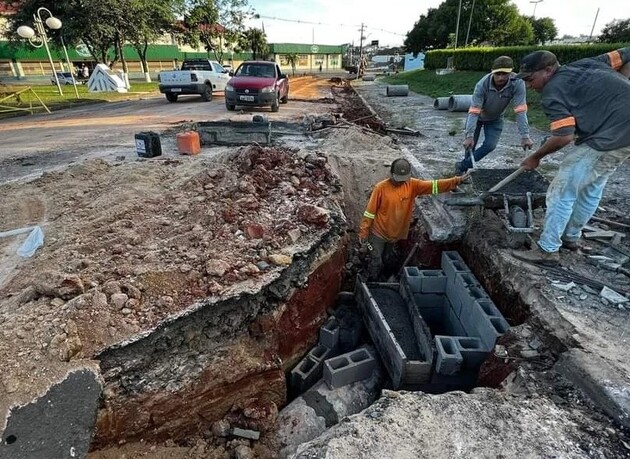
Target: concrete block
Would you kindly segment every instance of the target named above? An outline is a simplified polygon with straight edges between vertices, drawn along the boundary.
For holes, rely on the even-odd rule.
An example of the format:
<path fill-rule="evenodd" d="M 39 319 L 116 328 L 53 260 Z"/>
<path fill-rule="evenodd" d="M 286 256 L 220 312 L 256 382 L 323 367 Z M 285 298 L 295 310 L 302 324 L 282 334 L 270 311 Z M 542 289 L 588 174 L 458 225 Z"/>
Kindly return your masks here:
<path fill-rule="evenodd" d="M 332 349 L 320 344 L 311 349 L 308 354 L 312 359 L 318 362 L 321 362 L 331 357 Z"/>
<path fill-rule="evenodd" d="M 435 293 L 444 294 L 446 290 L 446 282 L 447 278 L 443 271 L 439 270 L 420 270 L 421 286 L 421 292 L 426 294 L 427 293 Z"/>
<path fill-rule="evenodd" d="M 477 301 L 481 307 L 484 313 L 488 316 L 503 317 L 501 313 L 493 302 L 488 298 L 481 298 L 477 300 Z"/>
<path fill-rule="evenodd" d="M 331 389 L 337 388 L 358 381 L 369 378 L 376 369 L 376 360 L 367 349 L 363 348 L 324 361 L 324 379 Z"/>
<path fill-rule="evenodd" d="M 455 314 L 459 317 L 461 313 L 462 306 L 462 302 L 456 288 L 447 286 L 447 290 L 446 299 L 449 303 L 451 308 L 455 311 Z M 454 281 L 448 281 L 454 284 Z"/>
<path fill-rule="evenodd" d="M 405 266 L 403 273 L 403 279 L 408 285 L 412 293 L 421 293 L 421 278 L 420 271 L 417 267 L 409 266 Z"/>
<path fill-rule="evenodd" d="M 478 336 L 484 345 L 486 350 L 489 351 L 493 349 L 497 339 L 509 329 L 509 325 L 502 316 L 487 316 L 479 303 L 475 301 L 470 315 L 461 317 L 462 324 L 467 332 L 469 336 Z"/>
<path fill-rule="evenodd" d="M 445 328 L 451 336 L 466 336 L 468 335 L 460 321 L 454 309 L 449 307 L 446 317 L 446 324 Z"/>
<path fill-rule="evenodd" d="M 321 378 L 324 361 L 317 361 L 308 355 L 300 361 L 296 367 L 291 370 L 290 377 L 290 384 L 292 393 L 296 394 L 296 395 L 304 392 L 312 386 L 315 382 Z"/>
<path fill-rule="evenodd" d="M 464 261 L 459 254 L 455 251 L 443 251 L 442 254 L 441 265 L 442 269 L 447 277 L 448 278 L 454 279 L 455 272 L 470 272 L 470 270 Z"/>
<path fill-rule="evenodd" d="M 414 294 L 413 297 L 415 303 L 420 311 L 424 309 L 444 308 L 445 302 L 445 296 L 441 294 L 428 293 L 426 294 L 419 293 L 421 294 Z"/>
<path fill-rule="evenodd" d="M 331 316 L 324 325 L 320 326 L 319 337 L 319 344 L 320 344 L 330 349 L 336 349 L 339 337 L 339 333 L 340 331 L 338 322 L 334 316 Z"/>
<path fill-rule="evenodd" d="M 435 335 L 435 341 L 437 353 L 436 372 L 437 372 L 443 375 L 453 375 L 460 371 L 463 361 L 463 357 L 457 347 L 455 340 L 449 336 Z"/>
<path fill-rule="evenodd" d="M 489 354 L 481 340 L 477 337 L 456 336 L 454 339 L 459 350 L 464 360 L 463 367 L 467 369 L 478 369 Z"/>

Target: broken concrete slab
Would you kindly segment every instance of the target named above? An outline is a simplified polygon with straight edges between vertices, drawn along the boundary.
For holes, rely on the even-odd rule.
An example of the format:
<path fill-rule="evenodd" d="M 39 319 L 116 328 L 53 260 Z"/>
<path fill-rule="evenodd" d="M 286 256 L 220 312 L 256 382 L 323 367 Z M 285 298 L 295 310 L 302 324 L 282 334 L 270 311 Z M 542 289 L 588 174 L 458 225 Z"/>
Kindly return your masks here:
<path fill-rule="evenodd" d="M 554 368 L 579 388 L 598 406 L 614 419 L 626 428 L 630 428 L 630 381 L 620 376 L 617 370 L 613 369 L 603 358 L 577 349 L 572 349 L 562 354 Z"/>
<path fill-rule="evenodd" d="M 95 367 L 86 367 L 85 368 L 72 370 L 60 381 L 53 384 L 43 396 L 35 398 L 29 403 L 19 406 L 13 406 L 7 413 L 3 423 L 5 427 L 2 433 L 3 440 L 0 444 L 0 457 L 7 459 L 19 459 L 82 458 L 86 456 L 92 440 L 102 388 L 100 377 Z"/>

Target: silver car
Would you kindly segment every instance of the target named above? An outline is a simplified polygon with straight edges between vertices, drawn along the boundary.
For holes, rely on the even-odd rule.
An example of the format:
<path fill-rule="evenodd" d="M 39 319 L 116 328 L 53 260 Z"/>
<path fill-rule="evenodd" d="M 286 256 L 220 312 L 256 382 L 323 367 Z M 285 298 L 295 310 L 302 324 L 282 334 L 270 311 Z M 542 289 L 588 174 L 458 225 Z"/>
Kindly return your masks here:
<path fill-rule="evenodd" d="M 71 85 L 75 83 L 76 81 L 73 76 L 70 72 L 55 72 L 60 85 Z M 56 84 L 54 76 L 51 76 L 50 81 L 51 79 L 51 84 L 55 85 Z"/>

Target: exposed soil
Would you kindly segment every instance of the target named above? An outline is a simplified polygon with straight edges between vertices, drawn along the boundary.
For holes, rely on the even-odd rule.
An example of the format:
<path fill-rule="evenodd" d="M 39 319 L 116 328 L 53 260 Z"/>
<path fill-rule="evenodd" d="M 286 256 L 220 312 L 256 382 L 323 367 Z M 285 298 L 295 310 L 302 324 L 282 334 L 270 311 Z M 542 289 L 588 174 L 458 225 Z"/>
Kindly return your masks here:
<path fill-rule="evenodd" d="M 462 125 L 463 115 L 433 111 L 432 100 L 412 94 L 406 98 L 385 98 L 383 84 L 358 83 L 359 92 L 379 114 L 360 104 L 360 98 L 340 80 L 331 91 L 337 105 L 326 105 L 361 127 L 341 123 L 312 133 L 302 146 L 265 148 L 216 149 L 216 154 L 135 162 L 91 160 L 27 183 L 0 186 L 0 231 L 37 224 L 43 227 L 46 241 L 35 257 L 23 261 L 15 253 L 24 236 L 0 240 L 0 359 L 7 363 L 0 375 L 0 411 L 8 397 L 24 401 L 81 359 L 89 359 L 106 347 L 148 330 L 202 298 L 235 294 L 273 278 L 299 248 L 312 244 L 338 214 L 337 203 L 342 189 L 351 242 L 373 185 L 387 176 L 390 161 L 403 155 L 400 146 L 411 152 L 434 177 L 451 176 L 453 163 L 461 158 L 461 138 L 447 135 L 454 125 Z M 623 442 L 629 437 L 596 412 L 568 384 L 548 376 L 554 357 L 547 354 L 540 366 L 517 371 L 503 392 L 479 390 L 472 394 L 454 393 L 433 397 L 419 393 L 387 393 L 375 405 L 302 448 L 298 457 L 364 458 L 373 457 L 551 457 L 584 458 L 627 457 Z M 581 346 L 601 355 L 630 376 L 627 349 L 628 308 L 602 301 L 598 291 L 577 286 L 565 292 L 553 285 L 554 276 L 536 267 L 514 265 L 538 281 L 538 289 L 557 298 L 556 309 L 575 326 Z M 180 444 L 151 445 L 142 442 L 90 453 L 90 459 L 276 457 L 273 445 L 204 432 Z M 630 165 L 627 161 L 610 180 L 599 216 L 629 224 L 630 206 L 626 191 L 630 185 Z M 514 123 L 507 123 L 498 151 L 484 160 L 483 168 L 518 167 L 522 153 Z M 562 253 L 563 264 L 579 274 L 622 288 L 629 285 L 623 274 L 607 272 L 586 263 L 586 252 Z M 386 124 L 421 130 L 425 137 L 383 136 Z M 349 279 L 353 279 L 362 254 L 352 247 L 346 268 Z M 321 91 L 321 81 L 295 97 L 329 97 Z M 488 235 L 510 256 L 500 228 Z M 549 179 L 560 158 L 552 157 L 540 170 Z M 605 248 L 604 244 L 589 242 L 593 253 Z M 629 236 L 620 245 L 630 252 Z M 542 210 L 536 211 L 537 225 L 541 224 Z"/>

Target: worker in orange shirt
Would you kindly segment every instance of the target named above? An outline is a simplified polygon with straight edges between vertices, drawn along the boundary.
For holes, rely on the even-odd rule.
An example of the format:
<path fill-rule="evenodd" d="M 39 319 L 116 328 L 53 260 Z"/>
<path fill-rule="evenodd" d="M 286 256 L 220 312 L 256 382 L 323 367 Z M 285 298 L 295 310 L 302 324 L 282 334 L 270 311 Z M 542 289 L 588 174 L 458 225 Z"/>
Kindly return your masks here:
<path fill-rule="evenodd" d="M 390 178 L 377 183 L 373 190 L 362 219 L 359 232 L 359 241 L 366 244 L 370 254 L 368 273 L 368 280 L 377 281 L 383 266 L 383 259 L 388 257 L 396 242 L 407 238 L 414 207 L 414 200 L 418 195 L 437 194 L 453 190 L 470 176 L 471 170 L 467 171 L 461 176 L 438 180 L 421 180 L 411 177 L 411 165 L 405 158 L 399 158 L 392 163 L 390 169 Z"/>

